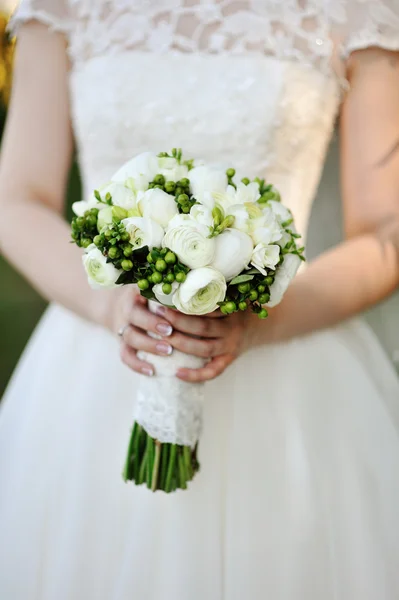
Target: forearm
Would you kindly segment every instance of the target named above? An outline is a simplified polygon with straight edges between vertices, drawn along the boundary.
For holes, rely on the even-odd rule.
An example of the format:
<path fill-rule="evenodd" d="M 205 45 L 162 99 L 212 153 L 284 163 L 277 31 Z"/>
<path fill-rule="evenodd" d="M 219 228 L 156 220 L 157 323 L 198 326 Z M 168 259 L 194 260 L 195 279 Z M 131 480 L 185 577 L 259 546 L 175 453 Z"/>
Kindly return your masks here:
<path fill-rule="evenodd" d="M 70 243 L 70 229 L 62 217 L 46 205 L 34 200 L 27 200 L 3 205 L 1 209 L 0 234 L 0 250 L 10 262 L 33 286 L 47 300 L 57 302 L 85 318 L 98 323 L 103 323 L 111 291 L 94 291 L 89 287 L 82 265 L 80 249 Z"/>
<path fill-rule="evenodd" d="M 270 311 L 270 318 L 264 322 L 264 327 L 259 328 L 259 343 L 268 343 L 272 337 L 274 341 L 282 341 L 335 325 L 368 309 L 390 295 L 399 286 L 399 262 L 398 249 L 393 240 L 389 241 L 377 235 L 369 234 L 348 240 L 310 263 L 305 271 L 297 276 L 280 305 Z"/>

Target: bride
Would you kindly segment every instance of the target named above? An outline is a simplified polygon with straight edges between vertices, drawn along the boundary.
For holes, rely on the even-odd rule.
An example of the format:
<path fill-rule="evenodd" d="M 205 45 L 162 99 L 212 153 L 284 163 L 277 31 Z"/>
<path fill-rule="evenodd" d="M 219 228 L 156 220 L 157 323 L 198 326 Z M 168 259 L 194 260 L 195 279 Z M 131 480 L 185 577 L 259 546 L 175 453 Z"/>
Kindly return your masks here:
<path fill-rule="evenodd" d="M 2 150 L 0 176 L 0 250 L 51 303 L 23 357 L 4 399 L 0 421 L 0 597 L 5 600 L 125 600 L 129 599 L 226 600 L 397 600 L 399 593 L 399 383 L 391 365 L 368 327 L 355 316 L 389 296 L 399 283 L 399 53 L 399 12 L 396 0 L 141 0 L 110 2 L 103 0 L 23 0 L 12 24 L 19 36 L 12 103 Z M 143 151 L 181 146 L 187 154 L 213 161 L 229 161 L 250 175 L 263 173 L 278 186 L 304 234 L 334 123 L 339 112 L 341 127 L 345 241 L 312 262 L 298 275 L 282 302 L 264 323 L 242 314 L 226 319 L 186 317 L 167 309 L 154 315 L 130 286 L 114 292 L 92 292 L 87 285 L 79 251 L 69 243 L 69 228 L 62 218 L 66 182 L 75 135 L 86 195 L 125 161 Z M 155 375 L 153 366 L 136 358 L 138 349 L 168 355 L 176 349 L 212 359 L 204 369 L 178 371 L 177 376 L 189 382 L 207 381 L 204 434 L 200 446 L 201 471 L 188 491 L 167 495 L 124 484 L 121 475 L 138 378 Z M 161 341 L 146 336 L 149 331 L 163 335 Z M 115 334 L 124 327 L 123 340 Z"/>

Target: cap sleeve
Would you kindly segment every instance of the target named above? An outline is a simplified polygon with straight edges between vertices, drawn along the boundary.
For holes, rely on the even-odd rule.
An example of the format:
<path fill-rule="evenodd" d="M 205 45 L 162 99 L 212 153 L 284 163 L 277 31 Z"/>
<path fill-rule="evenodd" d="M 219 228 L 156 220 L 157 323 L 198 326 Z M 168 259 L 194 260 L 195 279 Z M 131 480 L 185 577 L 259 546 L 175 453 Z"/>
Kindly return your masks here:
<path fill-rule="evenodd" d="M 17 34 L 21 25 L 31 20 L 36 20 L 43 23 L 48 26 L 51 30 L 61 32 L 67 34 L 70 30 L 70 16 L 68 0 L 21 0 L 18 6 L 11 17 L 8 30 L 13 34 Z"/>
<path fill-rule="evenodd" d="M 342 50 L 343 58 L 348 57 L 353 51 L 375 46 L 390 50 L 399 50 L 399 0 L 346 0 L 346 14 L 336 14 L 336 24 L 342 44 Z M 331 0 L 335 3 L 337 0 Z"/>

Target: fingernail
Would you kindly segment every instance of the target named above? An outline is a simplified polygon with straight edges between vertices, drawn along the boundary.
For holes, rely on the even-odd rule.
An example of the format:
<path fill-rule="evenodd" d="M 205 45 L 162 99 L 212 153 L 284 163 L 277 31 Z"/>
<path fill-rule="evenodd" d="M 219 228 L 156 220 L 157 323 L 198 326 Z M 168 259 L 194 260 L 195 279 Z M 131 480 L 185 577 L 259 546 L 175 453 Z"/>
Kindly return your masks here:
<path fill-rule="evenodd" d="M 173 351 L 173 347 L 166 343 L 161 342 L 157 344 L 156 343 L 156 348 L 159 353 L 166 355 L 171 355 Z"/>
<path fill-rule="evenodd" d="M 154 375 L 154 373 L 153 369 L 147 367 L 143 367 L 141 370 L 142 374 L 143 374 L 150 377 Z"/>
<path fill-rule="evenodd" d="M 172 326 L 167 324 L 166 324 L 161 323 L 156 326 L 157 333 L 158 332 L 163 336 L 169 336 L 172 334 L 173 330 Z"/>
<path fill-rule="evenodd" d="M 159 304 L 156 304 L 154 308 L 155 315 L 156 314 L 160 316 L 164 316 L 166 313 L 166 308 L 163 306 Z"/>

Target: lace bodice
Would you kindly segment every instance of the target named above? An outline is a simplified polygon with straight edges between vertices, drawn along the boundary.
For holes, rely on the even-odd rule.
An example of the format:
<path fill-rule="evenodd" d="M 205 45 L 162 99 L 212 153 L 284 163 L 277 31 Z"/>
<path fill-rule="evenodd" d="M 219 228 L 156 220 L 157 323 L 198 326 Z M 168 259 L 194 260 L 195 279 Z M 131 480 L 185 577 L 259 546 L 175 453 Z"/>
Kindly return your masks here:
<path fill-rule="evenodd" d="M 192 156 L 232 164 L 250 176 L 264 174 L 278 186 L 297 219 L 299 229 L 304 233 L 340 100 L 340 78 L 344 73 L 344 58 L 352 50 L 372 45 L 399 50 L 399 0 L 23 0 L 12 21 L 14 29 L 27 20 L 37 19 L 66 35 L 72 65 L 70 80 L 73 120 L 86 192 L 107 180 L 120 165 L 133 155 L 146 150 L 160 151 L 178 145 Z"/>

